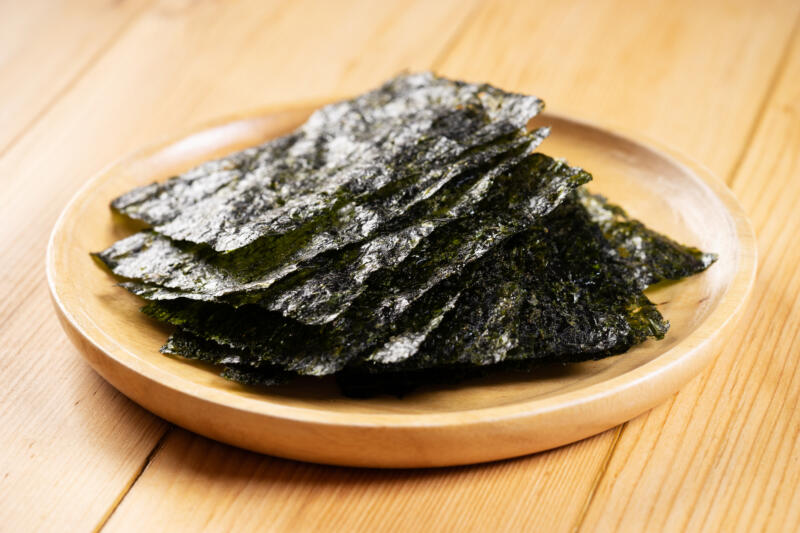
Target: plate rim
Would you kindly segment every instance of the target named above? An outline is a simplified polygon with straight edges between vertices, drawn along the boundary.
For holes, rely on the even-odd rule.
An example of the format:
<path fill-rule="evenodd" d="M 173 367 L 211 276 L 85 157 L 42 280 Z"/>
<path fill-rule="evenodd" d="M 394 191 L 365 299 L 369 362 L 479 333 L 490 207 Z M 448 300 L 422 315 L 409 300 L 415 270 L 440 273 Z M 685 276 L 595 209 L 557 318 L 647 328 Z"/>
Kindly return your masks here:
<path fill-rule="evenodd" d="M 545 398 L 513 402 L 505 405 L 432 413 L 344 413 L 309 407 L 284 405 L 265 398 L 253 398 L 193 382 L 141 359 L 119 343 L 123 356 L 105 347 L 92 334 L 86 331 L 63 301 L 56 282 L 56 258 L 59 245 L 56 241 L 68 216 L 88 190 L 108 176 L 112 171 L 138 159 L 152 155 L 191 136 L 215 129 L 281 112 L 312 110 L 331 100 L 325 100 L 261 107 L 248 112 L 238 113 L 183 129 L 116 160 L 104 167 L 82 185 L 62 210 L 50 234 L 46 256 L 46 273 L 50 295 L 63 326 L 71 328 L 101 354 L 130 371 L 174 392 L 249 414 L 324 427 L 359 428 L 374 427 L 399 429 L 460 427 L 538 416 L 587 407 L 620 395 L 633 394 L 661 374 L 667 373 L 676 383 L 665 396 L 675 392 L 710 363 L 713 355 L 709 346 L 739 319 L 752 291 L 757 269 L 758 256 L 754 228 L 731 190 L 706 167 L 692 158 L 662 143 L 639 134 L 558 113 L 545 112 L 542 116 L 573 123 L 617 138 L 668 158 L 670 162 L 690 170 L 720 201 L 733 221 L 740 252 L 735 273 L 715 309 L 685 338 L 653 360 L 620 375 L 591 385 Z M 82 346 L 77 347 L 96 371 L 118 388 L 86 354 Z M 654 406 L 638 409 L 638 414 Z"/>

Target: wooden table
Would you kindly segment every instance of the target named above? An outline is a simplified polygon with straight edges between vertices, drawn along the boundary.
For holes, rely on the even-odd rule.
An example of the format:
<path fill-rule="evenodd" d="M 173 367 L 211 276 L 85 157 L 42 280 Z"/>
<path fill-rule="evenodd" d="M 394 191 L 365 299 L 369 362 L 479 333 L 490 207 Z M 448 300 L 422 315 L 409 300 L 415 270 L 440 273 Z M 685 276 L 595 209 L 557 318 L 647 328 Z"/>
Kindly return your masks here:
<path fill-rule="evenodd" d="M 460 0 L 235 1 L 141 0 L 0 2 L 0 354 L 0 531 L 49 530 L 340 530 L 715 531 L 800 529 L 800 191 L 800 4 L 795 0 L 488 2 Z M 213 118 L 266 105 L 352 94 L 370 88 L 402 69 L 424 69 L 540 95 L 554 111 L 614 126 L 663 141 L 706 164 L 733 189 L 751 217 L 759 237 L 760 264 L 755 293 L 741 323 L 710 368 L 663 405 L 613 430 L 550 452 L 492 464 L 425 471 L 374 471 L 318 466 L 261 456 L 219 444 L 172 426 L 128 401 L 90 370 L 62 332 L 51 308 L 44 273 L 44 252 L 49 232 L 69 196 L 98 169 L 144 144 Z"/>

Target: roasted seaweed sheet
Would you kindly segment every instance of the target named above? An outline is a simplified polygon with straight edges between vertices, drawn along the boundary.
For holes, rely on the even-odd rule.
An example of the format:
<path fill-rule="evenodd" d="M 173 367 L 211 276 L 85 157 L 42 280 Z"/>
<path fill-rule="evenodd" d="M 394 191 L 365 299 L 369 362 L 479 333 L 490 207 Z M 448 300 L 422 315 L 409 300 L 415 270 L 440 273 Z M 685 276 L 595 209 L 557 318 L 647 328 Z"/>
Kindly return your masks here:
<path fill-rule="evenodd" d="M 120 280 L 123 287 L 149 301 L 141 310 L 149 316 L 177 327 L 161 352 L 217 366 L 226 378 L 250 385 L 277 385 L 299 375 L 336 377 L 344 393 L 361 397 L 384 392 L 402 394 L 422 383 L 447 383 L 499 369 L 530 370 L 549 362 L 577 362 L 620 354 L 646 339 L 663 337 L 670 325 L 643 292 L 649 285 L 702 272 L 717 257 L 682 245 L 630 218 L 623 209 L 582 187 L 592 178 L 586 171 L 533 151 L 548 134 L 547 128 L 529 131 L 526 124 L 544 107 L 541 100 L 488 86 L 455 81 L 424 73 L 399 76 L 373 91 L 320 109 L 292 134 L 198 167 L 182 175 L 128 192 L 112 202 L 112 210 L 152 226 L 94 255 Z"/>
<path fill-rule="evenodd" d="M 370 362 L 394 367 L 433 368 L 445 365 L 489 365 L 508 360 L 521 359 L 527 360 L 578 357 L 588 359 L 620 353 L 650 337 L 661 338 L 668 328 L 656 307 L 646 298 L 630 275 L 632 270 L 628 263 L 619 259 L 614 249 L 580 204 L 573 201 L 561 206 L 543 225 L 516 235 L 486 262 L 481 262 L 460 285 L 458 302 L 446 315 L 439 325 L 426 333 L 415 352 L 406 351 L 402 337 L 392 338 L 391 347 L 385 346 L 368 358 Z"/>
<path fill-rule="evenodd" d="M 628 216 L 624 209 L 617 205 L 610 204 L 604 196 L 590 194 L 582 189 L 579 193 L 579 198 L 591 218 L 599 224 L 605 236 L 611 244 L 633 269 L 633 274 L 641 289 L 665 280 L 678 280 L 703 271 L 717 260 L 716 254 L 703 252 L 695 248 L 682 245 L 666 236 L 646 227 L 643 223 Z"/>
<path fill-rule="evenodd" d="M 450 365 L 492 365 L 505 360 L 550 360 L 568 357 L 574 360 L 597 358 L 621 352 L 648 337 L 662 337 L 667 327 L 654 305 L 644 296 L 632 274 L 633 266 L 622 259 L 575 196 L 536 226 L 520 233 L 494 249 L 459 275 L 445 279 L 411 306 L 385 320 L 376 303 L 384 296 L 381 287 L 361 298 L 334 327 L 315 329 L 259 308 L 241 308 L 184 300 L 148 303 L 145 313 L 196 333 L 203 333 L 222 345 L 249 350 L 251 359 L 278 364 L 294 372 L 320 375 L 336 372 L 349 365 L 351 372 L 393 372 Z"/>
<path fill-rule="evenodd" d="M 336 282 L 332 273 L 346 269 L 357 271 L 359 283 L 381 265 L 397 264 L 423 238 L 435 229 L 451 220 L 469 215 L 487 194 L 497 194 L 495 179 L 519 163 L 530 150 L 533 135 L 523 135 L 513 142 L 491 148 L 481 154 L 492 165 L 487 168 L 486 164 L 461 174 L 456 183 L 410 208 L 404 215 L 382 224 L 371 231 L 373 238 L 363 238 L 339 250 L 315 248 L 284 258 L 265 242 L 224 255 L 200 246 L 177 243 L 153 232 L 142 232 L 119 242 L 97 255 L 115 274 L 146 285 L 131 284 L 131 288 L 152 299 L 167 299 L 181 296 L 212 301 L 228 301 L 232 303 L 256 302 L 260 299 L 273 302 L 283 292 L 293 290 L 327 290 L 324 277 Z M 275 282 L 291 275 L 280 286 L 268 291 Z M 312 285 L 306 288 L 296 287 L 302 284 Z"/>
<path fill-rule="evenodd" d="M 187 272 L 194 273 L 183 261 L 178 261 L 169 253 L 161 253 L 158 260 L 148 260 L 150 253 L 159 254 L 160 250 L 149 248 L 143 253 L 128 254 L 119 246 L 113 247 L 116 253 L 104 252 L 100 255 L 116 275 L 133 274 L 149 265 L 161 265 L 165 273 L 183 284 L 176 290 L 168 286 L 130 281 L 122 284 L 134 293 L 151 300 L 185 297 L 240 305 L 254 303 L 307 323 L 320 324 L 335 320 L 371 284 L 374 293 L 376 285 L 384 296 L 381 307 L 407 305 L 429 288 L 482 255 L 502 240 L 533 224 L 559 204 L 569 192 L 591 179 L 589 174 L 542 154 L 531 154 L 494 169 L 480 179 L 480 185 L 471 185 L 458 203 L 444 206 L 405 228 L 391 228 L 365 244 L 335 253 L 321 255 L 278 283 L 259 290 L 254 284 L 228 284 L 228 291 L 212 295 L 191 291 L 190 286 L 197 278 L 187 281 Z M 201 280 L 218 279 L 211 274 L 211 269 L 204 269 Z M 199 263 L 186 259 L 190 266 Z"/>
<path fill-rule="evenodd" d="M 311 239 L 314 247 L 324 247 L 327 240 L 342 241 L 343 234 L 359 236 L 365 229 L 379 224 L 390 206 L 410 206 L 435 192 L 474 150 L 502 136 L 525 129 L 528 122 L 544 105 L 538 98 L 505 92 L 488 85 L 464 83 L 424 73 L 399 76 L 372 92 L 321 108 L 292 134 L 199 167 L 161 184 L 154 184 L 130 191 L 112 202 L 113 208 L 124 215 L 150 223 L 158 233 L 176 240 L 207 244 L 219 251 L 237 250 L 264 236 L 277 241 L 274 248 L 278 249 Z M 387 202 L 378 209 L 364 209 L 364 198 L 378 194 Z M 540 141 L 546 130 L 536 137 Z"/>

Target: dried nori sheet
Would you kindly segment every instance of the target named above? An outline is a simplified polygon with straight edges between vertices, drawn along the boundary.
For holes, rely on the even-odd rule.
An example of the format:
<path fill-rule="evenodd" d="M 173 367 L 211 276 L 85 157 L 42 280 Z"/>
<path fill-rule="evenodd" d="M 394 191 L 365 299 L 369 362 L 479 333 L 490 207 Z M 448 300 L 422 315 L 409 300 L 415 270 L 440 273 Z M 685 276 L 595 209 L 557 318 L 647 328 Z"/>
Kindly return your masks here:
<path fill-rule="evenodd" d="M 648 338 L 662 338 L 670 325 L 641 291 L 658 281 L 681 278 L 706 269 L 717 257 L 679 244 L 630 218 L 622 209 L 580 187 L 591 175 L 541 154 L 529 154 L 549 130 L 527 131 L 526 124 L 544 105 L 539 99 L 425 74 L 401 75 L 375 90 L 317 111 L 302 127 L 285 137 L 208 163 L 165 182 L 135 189 L 111 202 L 113 210 L 153 226 L 95 255 L 134 293 L 151 300 L 142 310 L 151 317 L 178 326 L 161 351 L 221 367 L 223 377 L 248 384 L 276 385 L 298 374 L 316 376 L 335 374 L 344 393 L 363 397 L 383 392 L 402 394 L 422 383 L 452 382 L 498 369 L 531 370 L 543 363 L 584 361 L 621 353 Z"/>
<path fill-rule="evenodd" d="M 424 384 L 450 384 L 504 370 L 535 372 L 547 363 L 563 364 L 591 359 L 599 359 L 624 352 L 628 345 L 640 340 L 630 334 L 626 341 L 609 345 L 605 351 L 601 343 L 589 352 L 577 349 L 545 356 L 535 357 L 518 357 L 520 348 L 516 347 L 518 353 L 500 362 L 483 366 L 467 363 L 438 364 L 430 355 L 424 364 L 432 365 L 420 368 L 418 360 L 412 359 L 404 365 L 385 364 L 399 362 L 420 351 L 420 346 L 435 351 L 431 344 L 448 342 L 447 333 L 437 332 L 438 337 L 428 341 L 428 335 L 445 318 L 440 316 L 432 326 L 422 330 L 415 336 L 411 331 L 399 342 L 389 342 L 367 360 L 368 364 L 351 365 L 335 376 L 344 395 L 356 397 L 369 397 L 379 394 L 403 395 Z M 648 228 L 638 221 L 630 218 L 620 207 L 609 203 L 601 195 L 592 195 L 582 187 L 575 194 L 590 219 L 596 223 L 611 247 L 604 252 L 624 263 L 623 276 L 642 289 L 666 279 L 671 280 L 683 278 L 705 270 L 716 260 L 716 255 L 701 252 L 695 248 L 686 247 Z M 634 297 L 636 322 L 656 338 L 662 336 L 667 326 L 654 306 L 643 296 Z M 463 305 L 450 313 L 466 309 L 473 319 L 482 315 L 486 323 L 493 318 L 486 315 L 487 303 L 493 300 L 482 294 L 477 300 L 477 311 L 471 311 L 469 293 L 465 291 L 459 294 Z M 474 335 L 471 339 L 455 338 L 456 342 L 479 344 L 491 343 L 491 339 L 482 339 L 467 328 L 464 333 Z M 504 293 L 501 279 L 498 285 L 486 284 L 495 295 Z M 508 338 L 498 344 L 512 344 Z M 450 321 L 451 335 L 456 327 Z M 512 320 L 515 329 L 521 329 Z M 579 237 L 580 231 L 573 234 Z"/>
<path fill-rule="evenodd" d="M 506 238 L 533 224 L 562 201 L 569 192 L 592 178 L 589 174 L 542 154 L 530 154 L 508 171 L 486 177 L 488 185 L 481 185 L 482 199 L 476 204 L 464 202 L 433 213 L 433 217 L 411 227 L 417 232 L 414 239 L 402 238 L 408 231 L 390 232 L 377 238 L 364 247 L 339 253 L 332 258 L 320 256 L 316 265 L 312 263 L 299 272 L 265 291 L 241 291 L 222 300 L 238 304 L 255 303 L 310 324 L 326 323 L 338 318 L 365 290 L 373 293 L 370 299 L 378 310 L 385 309 L 394 316 L 436 283 L 456 273 Z M 149 299 L 171 299 L 177 297 L 191 297 L 187 293 L 144 284 L 127 282 L 122 285 L 136 294 Z M 418 231 L 429 226 L 429 232 Z"/>
<path fill-rule="evenodd" d="M 322 325 L 308 325 L 253 305 L 234 308 L 228 305 L 183 299 L 150 302 L 141 309 L 148 316 L 177 326 L 187 332 L 226 347 L 235 349 L 238 354 L 243 350 L 249 353 L 252 361 L 279 366 L 287 371 L 304 375 L 322 376 L 336 373 L 360 353 L 378 344 L 394 331 L 422 328 L 431 317 L 445 312 L 449 301 L 446 295 L 432 290 L 419 304 L 415 312 L 402 313 L 395 322 L 387 322 L 384 316 L 354 312 L 353 308 L 336 321 Z M 437 305 L 437 299 L 445 299 Z"/>
<path fill-rule="evenodd" d="M 222 343 L 250 350 L 253 359 L 268 361 L 296 372 L 321 375 L 345 369 L 350 379 L 366 372 L 392 372 L 402 376 L 421 368 L 493 365 L 501 361 L 585 360 L 619 353 L 650 336 L 661 337 L 668 327 L 653 304 L 642 294 L 635 280 L 630 276 L 631 266 L 622 261 L 580 203 L 572 199 L 543 221 L 541 226 L 517 235 L 482 258 L 460 276 L 449 278 L 390 321 L 382 320 L 381 311 L 367 298 L 361 298 L 356 307 L 362 314 L 352 312 L 335 326 L 317 327 L 297 323 L 254 306 L 239 308 L 184 300 L 149 303 L 144 312 Z M 352 364 L 358 354 L 363 360 Z"/>
<path fill-rule="evenodd" d="M 369 232 L 379 240 L 363 238 L 351 244 L 328 242 L 321 248 L 305 247 L 288 258 L 275 251 L 270 240 L 263 239 L 247 247 L 225 254 L 217 253 L 204 246 L 175 242 L 152 231 L 141 232 L 118 242 L 96 256 L 116 275 L 147 284 L 138 288 L 142 296 L 154 299 L 166 299 L 182 296 L 213 301 L 232 293 L 245 293 L 269 288 L 273 283 L 291 274 L 293 279 L 281 285 L 286 289 L 318 272 L 330 272 L 336 262 L 346 261 L 349 255 L 366 266 L 378 265 L 375 250 L 381 239 L 389 242 L 379 247 L 390 252 L 388 260 L 403 258 L 401 247 L 408 252 L 415 241 L 437 227 L 473 208 L 491 188 L 494 177 L 515 164 L 529 151 L 536 135 L 523 134 L 489 147 L 477 154 L 472 162 L 457 173 L 451 184 L 411 207 L 404 213 L 384 222 Z M 263 295 L 272 300 L 280 292 L 272 291 Z M 334 248 L 343 248 L 342 254 L 332 253 Z M 361 276 L 368 269 L 360 268 Z"/>
<path fill-rule="evenodd" d="M 477 263 L 461 288 L 457 304 L 448 311 L 438 326 L 427 332 L 415 351 L 405 350 L 405 336 L 398 336 L 367 359 L 379 372 L 405 367 L 413 369 L 432 368 L 449 365 L 492 365 L 502 361 L 570 358 L 589 359 L 622 352 L 650 337 L 662 338 L 668 325 L 631 276 L 632 267 L 619 257 L 597 224 L 592 222 L 583 206 L 574 200 L 561 206 L 546 220 L 546 224 L 516 235 L 487 261 Z M 408 332 L 406 336 L 415 336 L 418 332 Z"/>
<path fill-rule="evenodd" d="M 607 239 L 633 269 L 633 275 L 642 288 L 666 280 L 678 280 L 703 271 L 711 265 L 717 258 L 716 254 L 703 252 L 695 248 L 681 245 L 668 237 L 648 228 L 640 221 L 630 218 L 620 206 L 609 203 L 604 196 L 590 194 L 582 189 L 579 193 L 580 200 L 593 220 L 599 224 Z"/>
<path fill-rule="evenodd" d="M 541 111 L 544 102 L 534 97 L 509 93 L 485 84 L 469 84 L 424 73 L 399 76 L 377 89 L 357 97 L 321 108 L 293 134 L 201 166 L 166 182 L 138 188 L 112 201 L 112 207 L 120 213 L 150 223 L 158 233 L 180 240 L 208 244 L 218 251 L 236 250 L 264 236 L 296 235 L 293 240 L 302 240 L 312 227 L 314 237 L 340 238 L 341 228 L 354 222 L 357 231 L 378 224 L 383 213 L 358 208 L 364 197 L 383 191 L 399 192 L 397 201 L 408 206 L 434 192 L 442 171 L 465 157 L 471 151 L 503 135 L 524 130 L 529 120 Z M 328 224 L 330 231 L 320 231 Z"/>
<path fill-rule="evenodd" d="M 178 355 L 185 358 L 213 364 L 222 367 L 222 376 L 232 380 L 251 385 L 273 386 L 285 383 L 291 379 L 292 375 L 279 367 L 254 359 L 248 350 L 232 348 L 192 334 L 179 328 L 168 339 L 160 351 L 167 355 Z"/>

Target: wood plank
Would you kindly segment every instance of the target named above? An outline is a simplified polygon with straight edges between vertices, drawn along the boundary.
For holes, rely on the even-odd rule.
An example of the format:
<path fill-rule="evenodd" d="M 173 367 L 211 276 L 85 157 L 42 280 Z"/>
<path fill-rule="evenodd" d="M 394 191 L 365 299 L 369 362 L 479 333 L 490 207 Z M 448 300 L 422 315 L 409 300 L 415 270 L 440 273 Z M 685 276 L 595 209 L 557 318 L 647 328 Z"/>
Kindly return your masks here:
<path fill-rule="evenodd" d="M 34 0 L 25 2 L 23 7 L 13 2 L 3 2 L 0 6 L 0 101 L 4 103 L 0 108 L 0 154 L 4 153 L 12 142 L 65 90 L 99 57 L 127 25 L 136 18 L 151 0 L 136 0 L 112 3 L 105 0 L 53 1 Z"/>
<path fill-rule="evenodd" d="M 555 3 L 487 3 L 478 11 L 443 62 L 435 65 L 447 74 L 482 79 L 547 97 L 555 110 L 622 125 L 683 147 L 724 174 L 734 167 L 740 148 L 744 145 L 790 30 L 795 8 L 790 2 L 775 2 L 767 18 L 760 13 L 761 7 L 749 4 L 699 5 L 688 3 L 652 3 L 642 10 L 630 9 L 629 3 L 585 3 L 574 7 Z M 583 510 L 615 439 L 612 431 L 569 447 L 515 461 L 434 472 L 387 473 L 308 466 L 254 455 L 178 431 L 172 436 L 108 522 L 108 530 L 125 530 L 142 524 L 186 528 L 248 529 L 257 523 L 276 531 L 320 527 L 331 529 L 434 530 L 445 528 L 463 530 L 569 530 L 581 520 Z M 753 49 L 740 49 L 741 32 L 746 32 Z M 605 62 L 587 60 L 587 51 L 597 51 Z M 694 76 L 694 83 L 687 87 L 686 77 Z"/>
<path fill-rule="evenodd" d="M 759 239 L 760 265 L 753 298 L 737 332 L 722 349 L 714 366 L 678 394 L 672 401 L 627 424 L 584 523 L 586 531 L 642 530 L 793 531 L 800 529 L 800 464 L 797 451 L 800 447 L 800 315 L 800 275 L 796 266 L 800 260 L 800 220 L 796 214 L 800 196 L 800 48 L 800 35 L 796 35 L 791 48 L 791 55 L 773 97 L 769 101 L 751 146 L 733 183 L 733 189 L 750 215 Z"/>
<path fill-rule="evenodd" d="M 572 526 L 590 486 L 577 486 L 574 480 L 584 478 L 584 471 L 598 471 L 605 457 L 594 452 L 600 443 L 609 444 L 613 431 L 555 450 L 524 458 L 468 467 L 420 470 L 372 470 L 319 466 L 266 457 L 234 448 L 176 429 L 168 437 L 154 461 L 108 522 L 103 531 L 134 531 L 143 527 L 157 529 L 236 531 L 263 529 L 274 531 L 563 531 Z M 563 465 L 559 469 L 531 471 L 535 465 Z M 563 502 L 563 489 L 569 490 L 571 497 Z M 543 512 L 544 509 L 559 509 L 558 513 Z"/>
<path fill-rule="evenodd" d="M 100 523 L 135 478 L 166 425 L 123 398 L 86 367 L 61 331 L 51 307 L 44 278 L 43 253 L 49 232 L 66 200 L 98 168 L 141 145 L 215 115 L 273 102 L 361 89 L 410 65 L 428 64 L 448 41 L 464 14 L 462 2 L 391 1 L 379 3 L 363 0 L 335 4 L 304 0 L 296 2 L 245 0 L 234 3 L 192 3 L 175 0 L 160 2 L 141 15 L 97 62 L 91 66 L 0 160 L 4 194 L 0 195 L 0 246 L 13 252 L 0 255 L 0 370 L 4 379 L 0 394 L 0 449 L 0 513 L 3 530 L 88 529 Z"/>
<path fill-rule="evenodd" d="M 632 2 L 628 0 L 613 0 L 601 2 L 580 1 L 563 5 L 558 2 L 506 2 L 485 4 L 456 44 L 453 52 L 442 66 L 442 72 L 470 79 L 489 79 L 504 87 L 538 95 L 546 101 L 550 110 L 625 129 L 666 143 L 702 162 L 725 180 L 748 139 L 752 124 L 795 19 L 800 4 L 791 0 L 777 0 L 759 3 L 749 0 L 667 1 Z"/>

